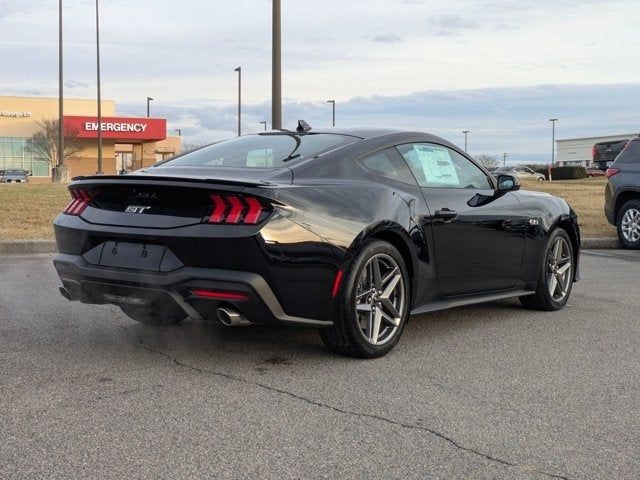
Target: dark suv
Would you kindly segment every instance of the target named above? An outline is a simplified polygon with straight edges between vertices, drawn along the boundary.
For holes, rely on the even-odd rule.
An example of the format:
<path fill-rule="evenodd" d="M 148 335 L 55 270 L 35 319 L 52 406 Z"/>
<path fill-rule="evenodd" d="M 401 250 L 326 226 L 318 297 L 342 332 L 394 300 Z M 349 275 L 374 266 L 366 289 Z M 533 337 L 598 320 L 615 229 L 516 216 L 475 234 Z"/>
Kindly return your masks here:
<path fill-rule="evenodd" d="M 592 165 L 597 168 L 604 171 L 609 167 L 626 146 L 630 140 L 617 140 L 615 141 L 600 142 L 595 144 L 592 149 Z"/>
<path fill-rule="evenodd" d="M 631 140 L 606 171 L 607 183 L 605 190 L 605 214 L 609 222 L 617 227 L 618 235 L 623 246 L 630 249 L 640 249 L 640 136 Z"/>

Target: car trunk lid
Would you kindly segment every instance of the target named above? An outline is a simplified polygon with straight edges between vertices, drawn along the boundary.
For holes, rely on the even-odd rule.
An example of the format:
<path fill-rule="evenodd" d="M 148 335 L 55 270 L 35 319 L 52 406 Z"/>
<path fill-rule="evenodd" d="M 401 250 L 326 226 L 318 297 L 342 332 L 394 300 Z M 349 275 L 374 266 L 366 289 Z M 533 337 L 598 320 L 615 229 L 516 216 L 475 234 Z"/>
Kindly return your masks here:
<path fill-rule="evenodd" d="M 137 228 L 151 228 L 166 229 L 206 223 L 234 224 L 239 226 L 260 224 L 269 208 L 270 200 L 265 196 L 256 196 L 256 187 L 276 186 L 277 182 L 260 179 L 258 172 L 248 172 L 244 179 L 236 171 L 214 176 L 209 168 L 206 177 L 200 168 L 180 168 L 186 171 L 179 175 L 177 169 L 157 169 L 152 176 L 145 173 L 117 176 L 97 176 L 77 178 L 70 186 L 71 193 L 82 200 L 86 196 L 85 205 L 66 209 L 65 213 L 78 215 L 90 223 L 102 225 L 113 225 Z M 173 170 L 173 176 L 155 175 L 159 170 Z M 251 187 L 253 194 L 247 195 L 242 192 Z M 290 175 L 284 174 L 286 181 L 290 182 Z M 265 194 L 271 189 L 265 187 Z"/>

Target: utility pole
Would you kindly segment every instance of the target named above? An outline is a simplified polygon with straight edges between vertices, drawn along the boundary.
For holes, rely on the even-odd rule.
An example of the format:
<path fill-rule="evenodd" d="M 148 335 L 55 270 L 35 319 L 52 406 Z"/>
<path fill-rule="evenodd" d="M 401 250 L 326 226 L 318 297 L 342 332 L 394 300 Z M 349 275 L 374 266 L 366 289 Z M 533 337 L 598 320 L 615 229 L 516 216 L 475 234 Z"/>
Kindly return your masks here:
<path fill-rule="evenodd" d="M 552 124 L 552 158 L 551 163 L 552 167 L 555 167 L 555 125 L 558 120 L 557 118 L 553 118 L 549 120 Z"/>
<path fill-rule="evenodd" d="M 58 108 L 59 112 L 58 123 L 58 158 L 57 167 L 63 165 L 64 161 L 64 124 L 63 126 L 64 119 L 63 96 L 63 38 L 62 5 L 62 0 L 59 0 L 59 95 Z"/>
<path fill-rule="evenodd" d="M 101 101 L 101 91 L 100 68 L 99 24 L 99 5 L 98 0 L 95 1 L 96 13 L 96 41 L 97 63 L 97 112 L 98 134 L 98 153 L 97 174 L 103 174 L 102 165 L 102 131 L 101 124 L 102 126 Z"/>
<path fill-rule="evenodd" d="M 467 130 L 465 130 L 462 132 L 464 135 L 464 151 L 467 152 L 468 141 L 468 133 L 471 131 Z"/>
<path fill-rule="evenodd" d="M 234 71 L 238 72 L 238 107 L 237 120 L 238 124 L 237 126 L 238 136 L 241 136 L 241 69 L 242 71 L 241 66 L 236 67 Z"/>
<path fill-rule="evenodd" d="M 331 103 L 332 105 L 332 126 L 335 127 L 335 100 L 328 100 L 327 103 Z"/>
<path fill-rule="evenodd" d="M 507 153 L 503 153 L 503 166 L 507 165 L 506 164 Z"/>
<path fill-rule="evenodd" d="M 281 61 L 281 0 L 272 0 L 273 4 L 272 19 L 272 128 L 277 130 L 282 128 L 282 116 Z"/>

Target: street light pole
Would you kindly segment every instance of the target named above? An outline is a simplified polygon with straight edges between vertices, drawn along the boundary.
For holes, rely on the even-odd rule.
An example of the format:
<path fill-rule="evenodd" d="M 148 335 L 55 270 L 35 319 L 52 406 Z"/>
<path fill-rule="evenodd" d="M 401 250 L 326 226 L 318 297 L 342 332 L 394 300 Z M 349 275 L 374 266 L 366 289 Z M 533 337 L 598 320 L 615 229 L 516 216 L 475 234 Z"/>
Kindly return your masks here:
<path fill-rule="evenodd" d="M 152 101 L 155 99 L 151 97 L 148 97 L 147 95 L 146 100 L 146 101 L 147 110 L 146 115 L 148 119 L 150 116 L 150 101 Z"/>
<path fill-rule="evenodd" d="M 553 118 L 549 120 L 552 124 L 552 159 L 551 163 L 552 167 L 555 167 L 555 125 L 558 120 L 557 118 Z"/>
<path fill-rule="evenodd" d="M 262 121 L 259 123 L 264 125 L 264 131 L 268 130 L 267 129 L 267 121 Z"/>
<path fill-rule="evenodd" d="M 178 128 L 173 130 L 177 132 L 179 137 L 181 137 L 181 129 Z"/>
<path fill-rule="evenodd" d="M 272 19 L 272 128 L 278 130 L 282 128 L 282 116 L 281 61 L 281 0 L 272 0 L 273 4 Z"/>
<path fill-rule="evenodd" d="M 335 127 L 335 100 L 328 100 L 327 103 L 331 103 L 332 105 L 332 126 Z"/>
<path fill-rule="evenodd" d="M 96 31 L 97 75 L 97 113 L 98 135 L 98 151 L 97 174 L 103 174 L 102 165 L 102 130 L 101 97 L 100 63 L 100 54 L 99 31 L 99 1 L 95 0 L 96 14 Z"/>
<path fill-rule="evenodd" d="M 59 96 L 58 107 L 59 111 L 58 124 L 58 156 L 57 167 L 63 165 L 64 161 L 64 131 L 63 124 L 64 120 L 63 97 L 63 33 L 62 10 L 62 0 L 59 0 Z"/>
<path fill-rule="evenodd" d="M 503 166 L 507 165 L 506 164 L 507 153 L 503 153 Z"/>
<path fill-rule="evenodd" d="M 469 130 L 466 130 L 462 132 L 464 135 L 464 151 L 467 152 L 467 148 L 468 142 L 467 142 Z"/>
<path fill-rule="evenodd" d="M 234 71 L 238 72 L 238 112 L 237 116 L 238 126 L 237 125 L 238 132 L 238 136 L 241 136 L 241 68 L 240 66 L 236 68 L 235 67 Z"/>

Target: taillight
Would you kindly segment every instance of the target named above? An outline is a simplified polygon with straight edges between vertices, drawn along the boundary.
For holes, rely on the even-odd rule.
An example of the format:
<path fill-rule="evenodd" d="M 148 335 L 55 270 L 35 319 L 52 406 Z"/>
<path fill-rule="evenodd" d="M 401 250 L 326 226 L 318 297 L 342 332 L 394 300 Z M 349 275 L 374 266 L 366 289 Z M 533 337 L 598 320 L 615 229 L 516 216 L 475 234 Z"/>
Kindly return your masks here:
<path fill-rule="evenodd" d="M 597 149 L 594 145 L 592 148 L 592 159 L 595 160 L 596 158 L 597 153 Z"/>
<path fill-rule="evenodd" d="M 606 178 L 609 178 L 615 175 L 620 172 L 620 169 L 618 168 L 608 168 L 605 173 Z"/>
<path fill-rule="evenodd" d="M 91 201 L 91 197 L 89 193 L 85 190 L 81 188 L 71 188 L 70 192 L 73 198 L 65 208 L 62 212 L 69 215 L 79 215 L 90 205 Z"/>
<path fill-rule="evenodd" d="M 259 200 L 253 197 L 247 197 L 239 195 L 227 195 L 215 194 L 210 196 L 213 207 L 212 211 L 207 221 L 209 223 L 240 224 L 257 224 L 260 220 L 263 214 L 267 209 Z"/>

